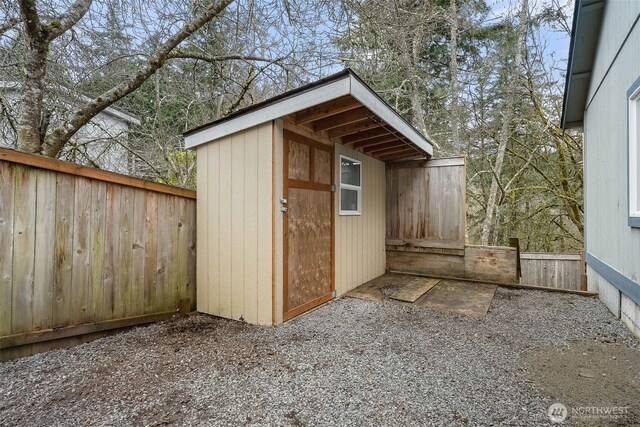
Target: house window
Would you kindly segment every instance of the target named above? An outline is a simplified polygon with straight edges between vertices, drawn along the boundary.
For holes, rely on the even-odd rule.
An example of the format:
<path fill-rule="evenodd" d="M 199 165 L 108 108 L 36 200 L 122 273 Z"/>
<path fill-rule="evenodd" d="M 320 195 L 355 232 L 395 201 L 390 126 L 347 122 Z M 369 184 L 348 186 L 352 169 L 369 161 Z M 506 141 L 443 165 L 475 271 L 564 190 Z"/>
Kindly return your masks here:
<path fill-rule="evenodd" d="M 629 158 L 628 171 L 629 211 L 629 217 L 628 222 L 629 226 L 640 228 L 640 79 L 638 79 L 628 91 L 628 98 L 629 126 L 628 131 L 629 139 L 628 154 Z"/>
<path fill-rule="evenodd" d="M 340 201 L 340 215 L 361 215 L 361 187 L 362 165 L 360 161 L 340 155 Z"/>

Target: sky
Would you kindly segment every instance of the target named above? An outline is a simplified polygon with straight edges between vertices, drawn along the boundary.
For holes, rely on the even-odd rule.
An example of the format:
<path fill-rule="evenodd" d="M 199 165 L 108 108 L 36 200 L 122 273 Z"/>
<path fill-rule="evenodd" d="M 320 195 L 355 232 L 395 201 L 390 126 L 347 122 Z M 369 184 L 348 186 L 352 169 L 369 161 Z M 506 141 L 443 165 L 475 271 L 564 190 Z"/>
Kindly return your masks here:
<path fill-rule="evenodd" d="M 566 67 L 566 61 L 568 56 L 570 41 L 569 35 L 562 31 L 556 31 L 551 28 L 543 28 L 540 30 L 548 44 L 547 61 L 550 63 L 555 58 L 556 61 L 560 60 L 564 63 L 562 65 Z M 487 4 L 491 7 L 491 17 L 496 18 L 503 16 L 510 11 L 516 10 L 519 4 L 520 0 L 486 0 Z M 553 0 L 529 0 L 529 8 L 533 14 L 540 12 L 545 7 L 551 5 Z M 572 20 L 574 4 L 574 0 L 557 0 L 562 4 L 566 4 L 566 11 L 569 15 L 569 23 Z M 559 73 L 559 70 L 554 71 Z"/>

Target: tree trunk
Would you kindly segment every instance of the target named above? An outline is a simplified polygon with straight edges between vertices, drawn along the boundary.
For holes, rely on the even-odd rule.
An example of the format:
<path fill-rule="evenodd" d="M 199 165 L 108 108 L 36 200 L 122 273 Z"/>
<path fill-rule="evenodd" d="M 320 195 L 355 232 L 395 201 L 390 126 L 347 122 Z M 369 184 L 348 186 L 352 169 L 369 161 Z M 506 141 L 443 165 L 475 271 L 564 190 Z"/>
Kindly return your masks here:
<path fill-rule="evenodd" d="M 137 89 L 169 59 L 172 52 L 177 46 L 226 8 L 234 0 L 219 0 L 214 4 L 208 5 L 204 11 L 188 22 L 154 51 L 150 54 L 146 64 L 127 80 L 117 85 L 75 111 L 70 119 L 48 133 L 45 127 L 43 99 L 47 57 L 50 43 L 78 22 L 89 9 L 92 0 L 77 0 L 61 18 L 46 24 L 41 24 L 34 0 L 20 0 L 20 8 L 25 27 L 24 33 L 27 40 L 28 49 L 24 66 L 25 80 L 18 123 L 18 148 L 24 151 L 42 154 L 51 157 L 57 157 L 61 150 L 78 131 L 102 111 Z"/>
<path fill-rule="evenodd" d="M 524 45 L 526 36 L 526 26 L 528 11 L 528 0 L 521 0 L 521 6 L 519 14 L 519 19 L 517 31 L 517 40 L 513 64 L 508 77 L 508 89 L 506 93 L 506 100 L 504 104 L 502 127 L 499 136 L 499 143 L 497 155 L 493 168 L 494 172 L 486 207 L 486 211 L 481 234 L 481 245 L 488 245 L 489 240 L 492 229 L 493 218 L 496 205 L 496 201 L 499 188 L 499 178 L 501 174 L 505 154 L 510 134 L 510 127 L 513 114 L 513 105 L 517 89 L 522 61 Z"/>
<path fill-rule="evenodd" d="M 456 0 L 451 0 L 449 12 L 450 30 L 450 65 L 449 63 L 451 89 L 450 94 L 451 100 L 450 123 L 453 151 L 457 154 L 461 152 L 461 147 L 459 133 L 460 114 L 459 103 L 458 74 L 457 47 L 458 49 L 458 26 L 457 7 Z"/>
<path fill-rule="evenodd" d="M 24 36 L 26 41 L 26 50 L 23 68 L 24 74 L 24 80 L 20 102 L 20 110 L 17 122 L 17 149 L 37 154 L 42 146 L 41 129 L 43 119 L 44 79 L 46 75 L 46 69 L 49 44 L 45 32 L 42 30 L 34 2 L 29 0 L 21 0 L 20 4 L 22 17 L 25 24 Z"/>

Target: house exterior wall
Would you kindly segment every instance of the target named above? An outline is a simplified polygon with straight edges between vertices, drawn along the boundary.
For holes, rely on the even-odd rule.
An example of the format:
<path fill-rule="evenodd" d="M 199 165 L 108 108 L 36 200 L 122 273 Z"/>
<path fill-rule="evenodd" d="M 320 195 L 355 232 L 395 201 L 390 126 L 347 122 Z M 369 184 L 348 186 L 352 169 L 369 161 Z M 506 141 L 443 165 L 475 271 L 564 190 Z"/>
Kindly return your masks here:
<path fill-rule="evenodd" d="M 271 325 L 272 321 L 273 213 L 273 126 L 271 121 L 197 147 L 198 181 L 197 227 L 198 232 L 197 269 L 197 311 L 228 318 L 246 321 L 253 324 Z"/>
<path fill-rule="evenodd" d="M 340 154 L 362 161 L 362 215 L 356 216 L 340 216 L 338 199 L 334 202 L 335 210 L 335 282 L 337 297 L 368 281 L 373 279 L 385 273 L 386 262 L 385 239 L 386 225 L 385 214 L 385 191 L 386 182 L 385 163 L 336 143 L 334 154 L 334 180 L 337 187 L 339 183 L 339 162 Z"/>
<path fill-rule="evenodd" d="M 584 121 L 585 215 L 585 257 L 588 264 L 589 289 L 600 292 L 600 297 L 613 313 L 621 317 L 638 334 L 638 305 L 640 301 L 640 229 L 628 227 L 628 189 L 627 90 L 640 75 L 640 27 L 631 28 L 640 11 L 640 2 L 628 0 L 607 3 L 591 81 Z"/>

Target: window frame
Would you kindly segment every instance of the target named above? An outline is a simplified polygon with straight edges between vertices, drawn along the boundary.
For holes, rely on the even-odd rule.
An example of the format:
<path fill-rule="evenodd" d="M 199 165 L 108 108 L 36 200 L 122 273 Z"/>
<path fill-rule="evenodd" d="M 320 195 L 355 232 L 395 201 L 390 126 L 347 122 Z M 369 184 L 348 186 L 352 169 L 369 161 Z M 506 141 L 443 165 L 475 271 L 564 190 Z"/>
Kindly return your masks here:
<path fill-rule="evenodd" d="M 339 216 L 362 216 L 362 177 L 363 161 L 349 157 L 345 155 L 339 155 L 339 183 L 338 188 Z M 342 161 L 343 159 L 360 164 L 359 173 L 359 179 L 360 185 L 356 186 L 351 184 L 342 183 Z M 343 210 L 342 205 L 342 190 L 343 188 L 347 190 L 352 190 L 357 192 L 357 210 Z"/>
<path fill-rule="evenodd" d="M 640 112 L 640 79 L 639 77 L 627 91 L 627 115 L 628 125 L 627 166 L 628 172 L 627 176 L 628 218 L 628 226 L 635 228 L 640 228 L 640 145 L 640 120 L 637 119 Z"/>

